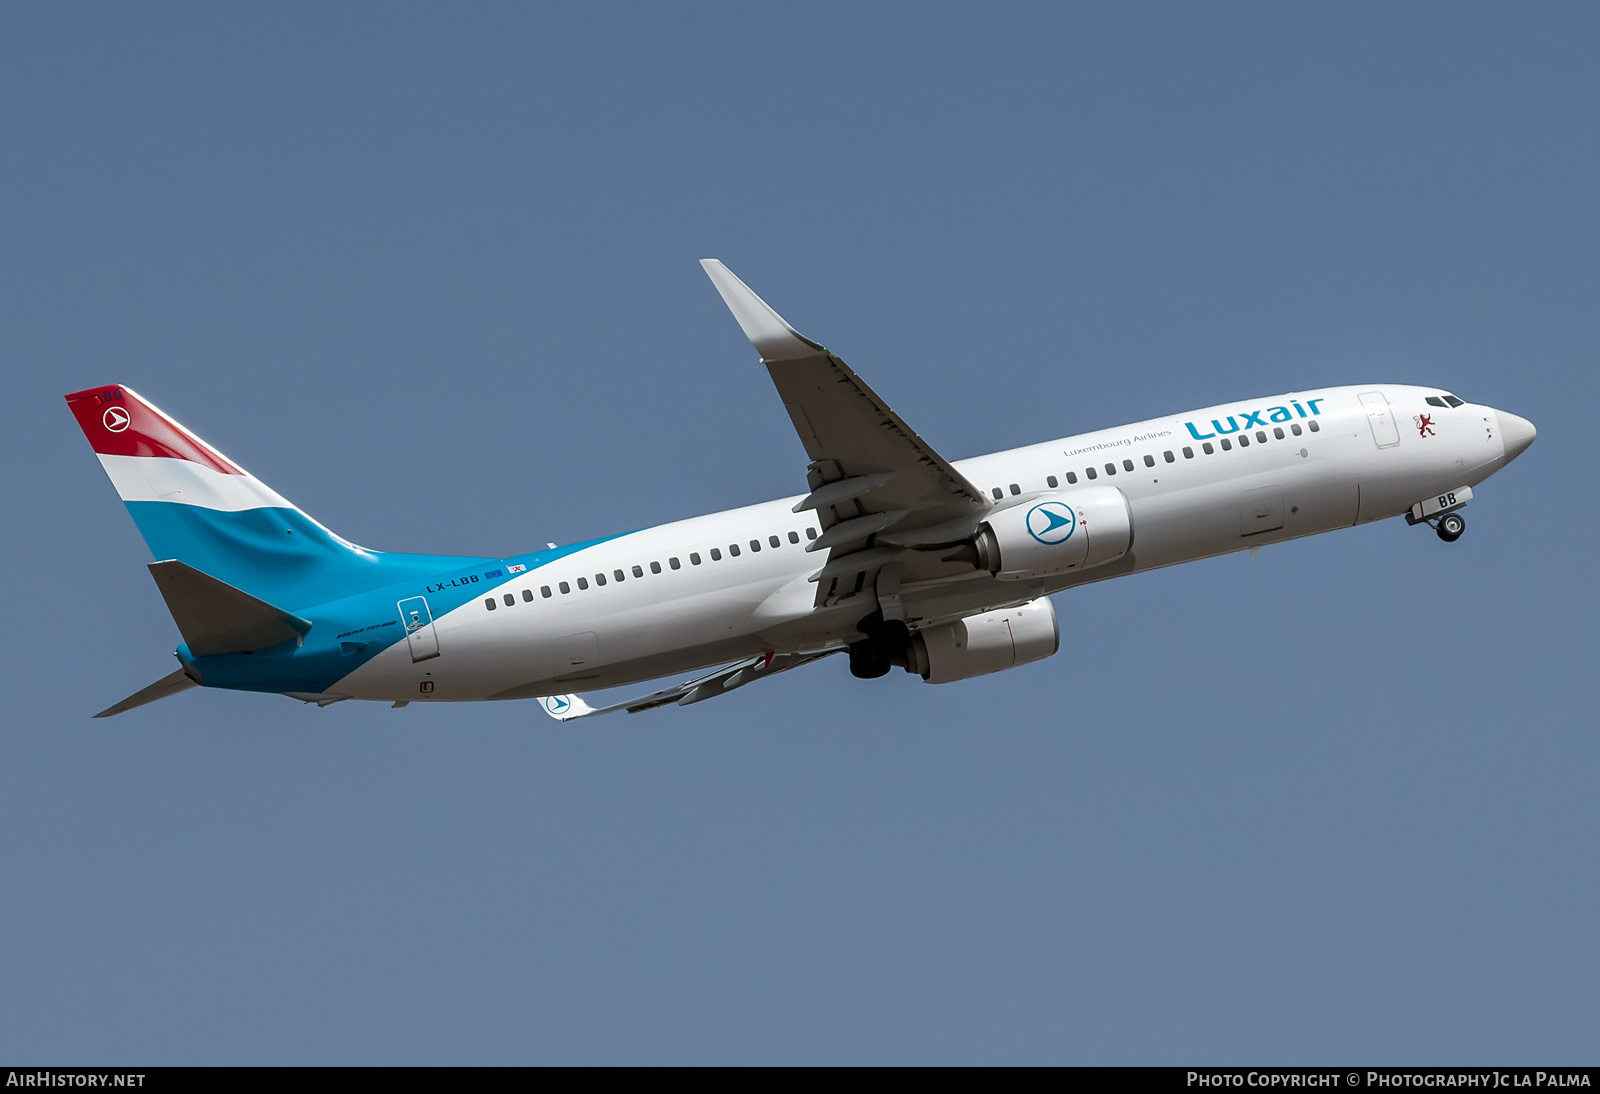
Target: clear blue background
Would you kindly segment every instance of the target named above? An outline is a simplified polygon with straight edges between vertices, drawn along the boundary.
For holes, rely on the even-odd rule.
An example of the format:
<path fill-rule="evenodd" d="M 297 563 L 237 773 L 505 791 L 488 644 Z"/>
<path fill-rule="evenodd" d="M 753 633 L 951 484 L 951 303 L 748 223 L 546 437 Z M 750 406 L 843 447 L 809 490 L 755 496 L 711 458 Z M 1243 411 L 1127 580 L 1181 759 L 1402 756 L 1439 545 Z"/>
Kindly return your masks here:
<path fill-rule="evenodd" d="M 1594 581 L 1600 10 L 1591 5 L 88 5 L 0 5 L 0 339 L 5 381 L 5 710 L 0 750 L 0 1058 L 7 1062 L 1595 1062 L 1600 1045 Z M 1371 380 L 1436 384 L 1534 420 L 1539 443 L 1479 491 L 1458 545 L 1395 521 L 1085 588 L 1060 598 L 1062 653 L 1001 676 L 934 689 L 904 674 L 862 683 L 833 661 L 705 705 L 559 727 L 531 704 L 306 707 L 280 697 L 196 691 L 106 722 L 89 715 L 169 671 L 176 632 L 143 565 L 150 558 L 59 396 L 96 383 L 128 382 L 344 536 L 381 549 L 496 554 L 621 531 L 799 491 L 805 458 L 768 379 L 695 261 L 720 256 L 796 325 L 840 353 L 951 459 L 1234 398 Z"/>

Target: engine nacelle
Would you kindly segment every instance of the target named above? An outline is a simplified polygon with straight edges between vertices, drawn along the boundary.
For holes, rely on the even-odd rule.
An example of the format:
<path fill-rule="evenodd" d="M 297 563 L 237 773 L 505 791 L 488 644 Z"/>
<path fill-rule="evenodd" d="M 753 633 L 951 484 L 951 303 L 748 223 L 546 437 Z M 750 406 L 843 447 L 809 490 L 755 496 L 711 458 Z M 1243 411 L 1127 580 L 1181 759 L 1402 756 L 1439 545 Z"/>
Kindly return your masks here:
<path fill-rule="evenodd" d="M 1053 655 L 1059 649 L 1059 630 L 1053 606 L 1048 598 L 1040 598 L 1016 608 L 995 610 L 922 630 L 912 636 L 908 649 L 907 670 L 920 674 L 927 683 L 945 683 L 992 673 Z"/>
<path fill-rule="evenodd" d="M 1128 552 L 1132 542 L 1132 521 L 1127 499 L 1119 489 L 1111 486 L 1090 486 L 1048 494 L 991 514 L 975 538 L 978 566 L 1007 581 L 1060 575 L 1114 561 Z"/>

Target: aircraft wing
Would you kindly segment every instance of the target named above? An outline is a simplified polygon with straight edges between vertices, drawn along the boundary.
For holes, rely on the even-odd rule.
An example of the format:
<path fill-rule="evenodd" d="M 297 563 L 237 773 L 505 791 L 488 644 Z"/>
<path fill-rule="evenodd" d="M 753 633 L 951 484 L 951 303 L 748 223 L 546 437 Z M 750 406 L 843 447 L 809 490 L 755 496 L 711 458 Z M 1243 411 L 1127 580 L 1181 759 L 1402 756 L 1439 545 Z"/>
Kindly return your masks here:
<path fill-rule="evenodd" d="M 810 460 L 807 477 L 811 492 L 795 510 L 815 509 L 823 532 L 807 549 L 828 552 L 818 576 L 818 605 L 846 598 L 862 585 L 860 575 L 888 564 L 899 551 L 883 543 L 954 541 L 970 535 L 989 506 L 983 494 L 922 439 L 842 359 L 800 334 L 718 260 L 705 258 L 701 264 L 768 369 Z"/>
<path fill-rule="evenodd" d="M 810 653 L 775 655 L 747 659 L 670 688 L 599 708 L 591 707 L 575 694 L 543 697 L 539 701 L 548 715 L 562 722 L 623 710 L 634 713 L 671 704 L 687 705 L 724 694 L 753 681 L 806 665 L 840 651 L 836 649 Z"/>

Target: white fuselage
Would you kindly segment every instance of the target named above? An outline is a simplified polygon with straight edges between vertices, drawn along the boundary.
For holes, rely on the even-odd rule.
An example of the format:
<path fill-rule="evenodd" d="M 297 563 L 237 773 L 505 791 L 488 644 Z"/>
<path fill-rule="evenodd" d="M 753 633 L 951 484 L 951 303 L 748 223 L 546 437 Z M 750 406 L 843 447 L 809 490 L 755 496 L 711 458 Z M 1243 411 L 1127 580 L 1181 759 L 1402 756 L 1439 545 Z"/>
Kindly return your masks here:
<path fill-rule="evenodd" d="M 1000 508 L 1088 484 L 1116 486 L 1126 496 L 1132 517 L 1133 547 L 1116 562 L 1059 577 L 1015 582 L 956 564 L 932 579 L 909 582 L 898 590 L 906 621 L 913 629 L 1032 599 L 1081 584 L 1396 516 L 1430 495 L 1483 481 L 1507 459 L 1495 409 L 1470 403 L 1447 409 L 1425 403 L 1439 389 L 1367 384 L 1238 402 L 968 459 L 954 466 Z M 876 606 L 871 589 L 834 607 L 816 607 L 816 575 L 828 553 L 804 550 L 818 526 L 812 512 L 793 513 L 796 496 L 623 534 L 529 570 L 494 591 L 513 598 L 491 610 L 479 598 L 437 618 L 438 657 L 414 662 L 405 642 L 392 645 L 328 690 L 352 698 L 436 701 L 525 697 L 619 686 L 759 655 L 825 649 L 856 639 L 856 623 Z M 1386 396 L 1388 421 L 1360 399 L 1373 391 Z"/>

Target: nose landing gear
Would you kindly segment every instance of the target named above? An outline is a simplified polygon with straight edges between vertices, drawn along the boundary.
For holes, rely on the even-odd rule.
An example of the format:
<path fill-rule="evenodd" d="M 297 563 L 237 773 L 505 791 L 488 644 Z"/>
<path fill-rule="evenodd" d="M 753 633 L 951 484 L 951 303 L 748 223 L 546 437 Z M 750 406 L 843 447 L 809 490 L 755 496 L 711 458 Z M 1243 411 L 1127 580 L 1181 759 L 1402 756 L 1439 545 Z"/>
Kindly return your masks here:
<path fill-rule="evenodd" d="M 1459 539 L 1465 530 L 1465 520 L 1457 511 L 1473 498 L 1471 488 L 1465 485 L 1414 504 L 1404 516 L 1408 524 L 1413 525 L 1425 523 L 1433 525 L 1438 536 L 1444 542 L 1453 542 Z"/>

